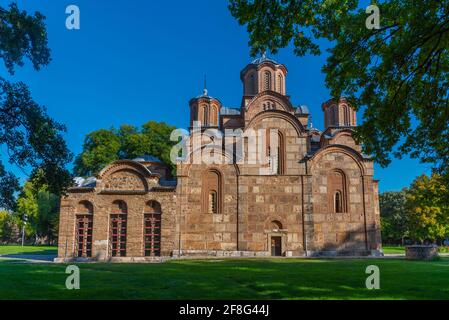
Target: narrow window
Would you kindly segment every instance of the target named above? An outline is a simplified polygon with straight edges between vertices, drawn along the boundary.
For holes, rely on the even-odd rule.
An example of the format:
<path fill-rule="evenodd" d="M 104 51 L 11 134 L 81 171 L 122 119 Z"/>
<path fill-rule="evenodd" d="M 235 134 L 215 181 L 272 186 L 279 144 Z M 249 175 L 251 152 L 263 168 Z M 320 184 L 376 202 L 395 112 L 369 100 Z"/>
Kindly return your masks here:
<path fill-rule="evenodd" d="M 273 172 L 272 163 L 271 141 L 271 129 L 266 129 L 265 134 L 265 153 L 268 165 L 268 167 L 270 170 L 270 174 L 274 173 Z"/>
<path fill-rule="evenodd" d="M 345 126 L 349 126 L 350 124 L 350 117 L 349 110 L 348 106 L 345 105 L 343 109 L 344 113 L 344 124 Z"/>
<path fill-rule="evenodd" d="M 282 94 L 283 94 L 283 79 L 282 75 L 279 74 L 277 80 L 278 80 L 277 89 L 278 87 L 278 92 Z"/>
<path fill-rule="evenodd" d="M 338 213 L 342 213 L 342 200 L 341 191 L 337 191 L 335 194 L 335 212 Z"/>
<path fill-rule="evenodd" d="M 330 126 L 335 126 L 336 122 L 336 113 L 335 106 L 331 106 L 330 109 Z"/>
<path fill-rule="evenodd" d="M 268 146 L 267 149 L 268 164 L 269 168 L 270 166 L 271 172 L 274 172 L 274 170 L 272 166 L 273 164 L 271 150 L 271 146 Z"/>
<path fill-rule="evenodd" d="M 284 162 L 285 156 L 285 144 L 284 137 L 282 133 L 283 132 L 278 131 L 278 141 L 277 160 L 277 165 L 276 170 L 277 168 L 277 174 L 284 174 L 285 172 L 285 160 Z"/>
<path fill-rule="evenodd" d="M 271 73 L 269 71 L 265 71 L 264 74 L 264 90 L 271 90 Z"/>
<path fill-rule="evenodd" d="M 202 124 L 203 126 L 207 126 L 208 124 L 208 110 L 207 106 L 203 106 Z"/>
<path fill-rule="evenodd" d="M 276 129 L 267 129 L 266 140 L 266 147 L 268 160 L 268 164 L 270 169 L 271 174 L 285 174 L 285 166 L 284 162 L 285 156 L 285 144 L 284 137 L 282 132 Z M 276 130 L 276 132 L 271 132 L 272 130 Z"/>
<path fill-rule="evenodd" d="M 212 113 L 211 115 L 210 124 L 214 126 L 218 125 L 217 116 L 217 109 L 214 105 L 211 109 L 211 113 Z"/>
<path fill-rule="evenodd" d="M 202 213 L 221 213 L 222 200 L 221 189 L 222 191 L 221 183 L 222 185 L 221 174 L 216 170 L 208 170 L 203 174 L 202 187 Z"/>
<path fill-rule="evenodd" d="M 328 191 L 328 204 L 329 212 L 339 213 L 348 212 L 347 193 L 346 177 L 342 170 L 334 169 L 328 173 L 328 185 L 327 183 Z"/>
<path fill-rule="evenodd" d="M 256 89 L 255 88 L 255 79 L 254 74 L 251 74 L 248 79 L 247 86 L 247 94 L 251 95 L 255 94 Z"/>
<path fill-rule="evenodd" d="M 217 193 L 215 190 L 211 190 L 209 194 L 209 213 L 217 213 Z"/>

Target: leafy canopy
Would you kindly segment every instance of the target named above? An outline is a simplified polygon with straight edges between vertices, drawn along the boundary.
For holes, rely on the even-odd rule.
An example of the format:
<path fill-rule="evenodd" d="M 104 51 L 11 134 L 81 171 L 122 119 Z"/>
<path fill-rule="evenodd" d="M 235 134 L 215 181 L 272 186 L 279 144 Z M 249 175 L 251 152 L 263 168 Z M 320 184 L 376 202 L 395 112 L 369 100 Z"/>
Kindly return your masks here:
<path fill-rule="evenodd" d="M 419 241 L 443 239 L 449 237 L 449 205 L 444 196 L 448 191 L 448 187 L 438 174 L 432 174 L 430 177 L 423 175 L 415 179 L 407 193 L 406 209 L 409 215 L 408 224 L 411 236 Z"/>
<path fill-rule="evenodd" d="M 317 38 L 329 39 L 334 46 L 329 51 L 329 57 L 323 69 L 326 74 L 326 83 L 334 97 L 346 96 L 355 108 L 364 109 L 363 122 L 356 130 L 356 138 L 363 143 L 365 152 L 374 156 L 377 162 L 384 166 L 389 164 L 392 154 L 398 157 L 408 154 L 424 162 L 432 163 L 437 171 L 449 179 L 449 0 L 400 0 L 376 1 L 380 11 L 380 29 L 369 30 L 364 26 L 368 15 L 357 0 L 301 0 L 230 0 L 229 10 L 241 25 L 246 25 L 249 35 L 252 56 L 266 49 L 274 53 L 293 42 L 295 55 L 302 56 L 306 54 L 320 54 Z"/>
<path fill-rule="evenodd" d="M 399 191 L 392 191 L 381 193 L 379 197 L 380 212 L 381 216 L 382 237 L 384 241 L 391 241 L 395 242 L 402 241 L 404 238 L 409 236 L 408 223 L 408 213 L 406 207 L 406 189 Z"/>
<path fill-rule="evenodd" d="M 13 83 L 0 76 L 0 146 L 10 164 L 15 165 L 23 169 L 31 168 L 31 177 L 39 184 L 49 186 L 50 191 L 59 194 L 71 182 L 70 174 L 65 168 L 66 164 L 71 161 L 72 156 L 62 136 L 66 128 L 48 116 L 45 107 L 38 105 L 32 98 L 29 90 L 23 82 Z M 29 15 L 24 11 L 20 11 L 15 3 L 11 3 L 7 9 L 0 6 L 0 57 L 3 61 L 8 72 L 13 76 L 15 66 L 22 66 L 25 58 L 29 59 L 37 71 L 50 62 L 50 51 L 47 45 L 47 35 L 43 16 L 37 12 L 33 15 Z M 0 207 L 11 209 L 14 205 L 14 194 L 18 191 L 19 185 L 18 179 L 11 172 L 7 172 L 4 165 L 0 161 Z"/>
<path fill-rule="evenodd" d="M 27 221 L 25 228 L 27 237 L 31 237 L 33 236 L 37 239 L 44 239 L 48 244 L 57 239 L 59 220 L 59 196 L 49 192 L 47 186 L 38 186 L 32 181 L 26 182 L 18 199 L 17 200 L 17 213 L 16 215 L 20 217 L 20 221 L 23 221 L 23 215 L 26 215 Z"/>
<path fill-rule="evenodd" d="M 149 121 L 140 128 L 130 125 L 123 125 L 118 129 L 113 128 L 109 129 L 102 129 L 89 133 L 86 137 L 83 146 L 83 151 L 76 157 L 74 170 L 76 175 L 83 176 L 92 176 L 98 174 L 100 170 L 113 161 L 120 159 L 131 159 L 145 155 L 152 155 L 157 157 L 165 163 L 170 165 L 173 173 L 175 166 L 171 163 L 170 156 L 170 149 L 177 143 L 170 140 L 170 134 L 176 128 L 163 122 Z"/>

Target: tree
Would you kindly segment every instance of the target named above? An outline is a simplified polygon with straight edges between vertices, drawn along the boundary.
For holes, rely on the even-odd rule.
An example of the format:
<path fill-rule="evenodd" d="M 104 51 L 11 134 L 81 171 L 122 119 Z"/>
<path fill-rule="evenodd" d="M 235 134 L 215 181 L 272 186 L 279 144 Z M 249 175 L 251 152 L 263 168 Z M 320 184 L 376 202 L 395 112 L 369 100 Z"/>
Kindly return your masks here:
<path fill-rule="evenodd" d="M 170 138 L 171 132 L 177 128 L 169 125 L 164 122 L 149 121 L 142 126 L 142 133 L 145 138 L 146 136 L 147 148 L 145 151 L 146 154 L 153 155 L 159 157 L 164 163 L 169 164 L 172 169 L 172 173 L 176 172 L 175 171 L 175 164 L 171 162 L 170 156 L 170 152 L 172 148 L 177 142 L 171 141 Z"/>
<path fill-rule="evenodd" d="M 118 158 L 118 154 L 121 146 L 119 137 L 117 135 L 114 129 L 100 129 L 87 135 L 84 141 L 83 148 L 83 152 L 76 157 L 74 170 L 77 175 L 86 176 L 96 175 L 104 166 Z"/>
<path fill-rule="evenodd" d="M 26 237 L 35 237 L 35 243 L 43 241 L 47 243 L 53 243 L 57 237 L 59 218 L 59 196 L 53 194 L 48 191 L 48 187 L 35 185 L 34 181 L 29 181 L 25 183 L 22 191 L 17 200 L 17 215 L 22 222 L 25 214 L 27 218 L 26 231 Z"/>
<path fill-rule="evenodd" d="M 38 214 L 37 225 L 38 234 L 45 239 L 47 243 L 52 244 L 55 242 L 58 236 L 59 224 L 59 219 L 60 197 L 56 195 L 49 192 L 47 188 L 37 193 Z"/>
<path fill-rule="evenodd" d="M 381 193 L 379 198 L 380 206 L 381 219 L 382 237 L 384 242 L 394 242 L 400 241 L 403 246 L 405 238 L 409 236 L 408 223 L 408 216 L 406 208 L 406 189 L 399 191 L 393 191 Z"/>
<path fill-rule="evenodd" d="M 421 242 L 427 240 L 435 241 L 443 239 L 449 236 L 449 205 L 444 196 L 448 191 L 448 187 L 440 176 L 434 173 L 430 177 L 423 175 L 414 180 L 407 193 L 406 209 L 409 215 L 408 222 L 411 237 Z"/>
<path fill-rule="evenodd" d="M 4 210 L 0 210 L 0 243 L 7 243 L 12 241 L 14 237 L 14 232 L 15 234 L 18 229 L 18 225 L 14 215 L 9 212 Z"/>
<path fill-rule="evenodd" d="M 329 1 L 307 0 L 230 0 L 229 9 L 241 25 L 247 25 L 252 56 L 266 49 L 274 53 L 293 42 L 295 54 L 302 56 L 309 53 L 320 54 L 317 39 L 325 38 L 335 45 L 329 50 L 330 54 L 323 69 L 326 74 L 326 83 L 334 97 L 346 96 L 355 108 L 364 110 L 364 121 L 356 130 L 356 138 L 363 143 L 364 152 L 373 156 L 384 167 L 391 161 L 391 154 L 400 158 L 404 153 L 434 165 L 435 169 L 449 182 L 449 10 L 449 0 L 396 1 L 392 0 L 379 1 L 380 17 L 380 28 L 368 30 L 364 25 L 369 16 L 356 0 Z"/>
<path fill-rule="evenodd" d="M 170 156 L 170 149 L 177 143 L 170 140 L 170 134 L 176 128 L 163 122 L 149 121 L 140 128 L 130 125 L 123 125 L 118 129 L 113 128 L 109 129 L 101 129 L 88 134 L 85 139 L 83 146 L 83 151 L 76 157 L 74 171 L 76 175 L 83 176 L 92 176 L 98 174 L 103 168 L 114 160 L 123 159 L 131 159 L 145 155 L 152 155 L 158 157 L 164 162 L 170 165 L 174 172 L 174 164 L 171 163 Z"/>
<path fill-rule="evenodd" d="M 50 191 L 60 194 L 71 181 L 69 172 L 65 169 L 65 165 L 71 161 L 71 155 L 62 136 L 66 128 L 52 119 L 47 115 L 45 107 L 41 106 L 34 102 L 26 85 L 22 82 L 14 83 L 0 77 L 0 145 L 6 150 L 8 162 L 21 168 L 31 167 L 30 175 L 39 184 L 48 186 Z M 50 62 L 50 51 L 47 45 L 47 35 L 43 16 L 37 12 L 33 15 L 29 15 L 24 11 L 20 11 L 15 3 L 11 3 L 8 9 L 0 7 L 0 55 L 10 75 L 14 75 L 14 67 L 24 65 L 24 58 L 30 59 L 36 71 Z M 14 202 L 14 195 L 19 189 L 18 179 L 10 172 L 6 171 L 4 165 L 0 162 L 0 207 L 12 209 Z"/>

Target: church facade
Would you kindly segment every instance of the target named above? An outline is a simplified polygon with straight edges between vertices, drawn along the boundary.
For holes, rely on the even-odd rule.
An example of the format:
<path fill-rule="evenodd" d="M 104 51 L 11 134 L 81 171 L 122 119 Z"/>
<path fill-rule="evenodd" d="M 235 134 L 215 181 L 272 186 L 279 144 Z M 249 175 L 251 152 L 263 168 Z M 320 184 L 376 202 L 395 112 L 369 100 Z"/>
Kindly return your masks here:
<path fill-rule="evenodd" d="M 190 136 L 182 142 L 187 152 L 177 160 L 177 171 L 175 179 L 170 179 L 168 166 L 155 157 L 147 156 L 132 160 L 121 160 L 111 163 L 95 177 L 75 179 L 76 184 L 61 201 L 58 253 L 58 261 L 74 260 L 141 261 L 187 256 L 304 256 L 331 255 L 375 255 L 381 253 L 380 218 L 378 192 L 378 181 L 373 178 L 373 161 L 366 156 L 353 138 L 353 131 L 356 125 L 356 112 L 344 98 L 323 103 L 324 131 L 320 131 L 309 124 L 309 109 L 304 106 L 293 106 L 286 92 L 287 67 L 264 56 L 249 63 L 239 74 L 244 88 L 240 109 L 223 107 L 219 100 L 208 95 L 207 90 L 201 95 L 190 100 Z M 219 157 L 222 161 L 194 161 L 199 153 Z M 233 139 L 221 139 L 220 134 L 233 133 Z M 252 138 L 253 132 L 262 133 L 264 139 Z M 262 154 L 263 161 L 250 161 Z M 195 133 L 200 133 L 199 143 L 195 143 Z"/>

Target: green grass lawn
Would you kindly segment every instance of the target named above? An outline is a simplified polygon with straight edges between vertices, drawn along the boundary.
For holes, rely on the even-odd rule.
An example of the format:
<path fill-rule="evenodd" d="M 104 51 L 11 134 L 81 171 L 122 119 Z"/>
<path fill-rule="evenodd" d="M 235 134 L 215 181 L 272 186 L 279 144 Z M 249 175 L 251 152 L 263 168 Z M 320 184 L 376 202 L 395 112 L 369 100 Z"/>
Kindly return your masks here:
<path fill-rule="evenodd" d="M 244 299 L 449 299 L 449 258 L 441 258 L 433 262 L 409 261 L 398 259 L 329 259 L 325 260 L 311 259 L 243 259 L 209 260 L 180 260 L 157 264 L 121 264 L 91 263 L 77 264 L 80 268 L 81 290 L 66 290 L 65 285 L 66 276 L 64 264 L 41 264 L 6 261 L 0 262 L 0 299 L 7 299 Z M 367 265 L 377 265 L 380 269 L 380 290 L 369 290 L 365 288 L 366 270 Z"/>
<path fill-rule="evenodd" d="M 18 254 L 49 255 L 56 255 L 57 253 L 57 247 L 55 246 L 23 246 L 23 247 L 19 245 L 0 245 L 0 255 L 14 255 Z"/>
<path fill-rule="evenodd" d="M 405 248 L 402 246 L 391 246 L 383 245 L 382 248 L 384 253 L 389 254 L 405 254 Z"/>

